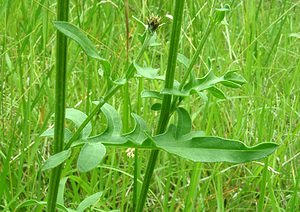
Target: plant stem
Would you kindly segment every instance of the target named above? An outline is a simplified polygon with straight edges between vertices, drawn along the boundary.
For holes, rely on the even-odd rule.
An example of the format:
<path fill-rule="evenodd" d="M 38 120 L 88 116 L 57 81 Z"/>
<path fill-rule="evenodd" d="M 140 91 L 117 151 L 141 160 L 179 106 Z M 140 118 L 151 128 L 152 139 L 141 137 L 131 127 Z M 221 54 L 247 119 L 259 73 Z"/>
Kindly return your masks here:
<path fill-rule="evenodd" d="M 66 79 L 67 55 L 67 37 L 61 33 L 62 32 L 57 31 L 56 52 L 56 75 L 55 96 L 56 100 L 55 109 L 55 120 L 54 137 L 54 141 L 53 154 L 63 151 L 64 135 L 64 131 L 65 109 L 65 101 Z M 50 180 L 47 207 L 47 212 L 52 212 L 56 211 L 56 207 L 57 195 L 59 184 L 62 167 L 62 164 L 52 170 Z M 68 21 L 69 4 L 69 0 L 58 0 L 57 9 L 57 21 Z"/>
<path fill-rule="evenodd" d="M 175 76 L 175 72 L 177 57 L 177 53 L 180 36 L 181 27 L 183 11 L 184 7 L 184 0 L 176 0 L 175 5 L 174 20 L 172 28 L 172 32 L 169 51 L 168 63 L 165 80 L 165 88 L 172 88 Z M 155 165 L 158 156 L 159 150 L 152 150 L 147 167 L 143 184 L 138 204 L 136 210 L 138 212 L 143 211 L 144 206 L 148 190 Z M 170 107 L 172 96 L 170 95 L 164 95 L 162 103 L 162 107 L 159 119 L 158 128 L 157 126 L 156 135 L 164 132 L 169 121 Z"/>

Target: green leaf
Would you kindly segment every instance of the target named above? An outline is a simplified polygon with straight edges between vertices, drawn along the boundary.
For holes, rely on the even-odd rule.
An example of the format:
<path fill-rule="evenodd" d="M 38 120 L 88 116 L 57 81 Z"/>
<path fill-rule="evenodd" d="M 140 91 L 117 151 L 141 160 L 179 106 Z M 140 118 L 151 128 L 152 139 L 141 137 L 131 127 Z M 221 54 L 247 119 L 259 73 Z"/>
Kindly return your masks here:
<path fill-rule="evenodd" d="M 79 172 L 87 172 L 93 169 L 101 162 L 104 157 L 106 153 L 106 148 L 100 143 L 86 143 L 82 148 L 78 157 L 77 163 L 77 167 Z"/>
<path fill-rule="evenodd" d="M 71 108 L 67 108 L 66 111 L 65 118 L 71 120 L 78 128 L 82 123 L 87 117 L 88 116 L 84 113 L 78 110 Z M 90 122 L 84 127 L 84 128 L 81 133 L 81 138 L 87 138 L 90 134 L 92 131 L 92 126 Z M 40 135 L 42 137 L 54 137 L 54 128 L 49 128 Z M 64 134 L 64 141 L 67 142 L 72 136 L 73 135 L 69 129 L 65 128 Z"/>
<path fill-rule="evenodd" d="M 261 159 L 266 157 L 274 152 L 278 146 L 274 143 L 263 143 L 253 147 L 248 147 L 242 143 L 238 141 L 232 140 L 216 137 L 197 137 L 190 140 L 185 140 L 165 139 L 169 137 L 163 136 L 156 139 L 156 145 L 160 148 L 168 152 L 190 160 L 197 162 L 223 162 L 242 163 Z"/>
<path fill-rule="evenodd" d="M 192 122 L 190 117 L 188 113 L 185 109 L 180 107 L 181 108 L 178 108 L 176 112 L 177 112 L 178 116 L 177 121 L 176 138 L 179 138 L 187 134 L 191 131 L 192 127 Z"/>
<path fill-rule="evenodd" d="M 142 90 L 141 97 L 144 98 L 153 98 L 157 99 L 162 100 L 163 96 L 160 92 L 156 91 L 144 90 L 143 92 Z"/>
<path fill-rule="evenodd" d="M 93 205 L 99 200 L 102 195 L 103 192 L 98 192 L 88 197 L 81 202 L 77 208 L 76 212 L 82 212 L 84 211 L 89 207 Z"/>
<path fill-rule="evenodd" d="M 64 205 L 64 196 L 65 186 L 68 179 L 68 177 L 65 177 L 61 179 L 59 183 L 59 188 L 57 194 L 57 203 L 60 203 L 58 204 Z"/>
<path fill-rule="evenodd" d="M 222 99 L 226 99 L 226 97 L 222 90 L 221 90 L 215 86 L 212 87 L 207 89 L 209 92 L 217 98 Z"/>
<path fill-rule="evenodd" d="M 54 25 L 57 29 L 58 30 L 66 36 L 70 38 L 79 44 L 86 54 L 91 57 L 100 60 L 104 60 L 104 59 L 100 57 L 95 46 L 85 34 L 84 32 L 74 25 L 67 22 L 59 21 L 54 21 Z"/>
<path fill-rule="evenodd" d="M 182 54 L 178 53 L 177 56 L 177 60 L 187 68 L 188 68 L 190 64 L 190 60 Z"/>
<path fill-rule="evenodd" d="M 71 153 L 71 149 L 69 149 L 64 151 L 63 151 L 53 155 L 48 158 L 44 163 L 43 168 L 42 166 L 42 171 L 43 171 L 54 168 L 63 163 L 66 159 L 70 157 Z"/>
<path fill-rule="evenodd" d="M 110 105 L 106 103 L 106 104 L 103 105 L 101 109 L 105 116 L 107 120 L 107 127 L 105 131 L 102 134 L 94 136 L 88 138 L 88 142 L 96 142 L 118 144 L 116 143 L 121 144 L 126 142 L 126 138 L 121 136 L 122 128 L 122 121 L 120 116 L 114 108 Z"/>
<path fill-rule="evenodd" d="M 145 121 L 142 118 L 135 114 L 132 114 L 136 124 L 133 130 L 129 133 L 123 135 L 121 134 L 122 130 L 122 121 L 120 116 L 114 108 L 110 104 L 105 104 L 101 109 L 106 117 L 107 121 L 107 127 L 105 131 L 101 134 L 87 138 L 87 143 L 101 143 L 106 145 L 123 147 L 142 148 L 155 148 L 152 142 L 147 139 L 149 137 L 145 133 L 149 132 L 148 131 Z"/>
<path fill-rule="evenodd" d="M 54 128 L 52 128 L 54 127 L 50 128 L 43 132 L 40 136 L 41 137 L 49 137 L 53 138 L 54 136 Z M 73 135 L 71 131 L 69 129 L 65 128 L 64 131 L 64 142 L 70 141 L 69 140 L 72 136 Z"/>
<path fill-rule="evenodd" d="M 156 111 L 162 110 L 161 109 L 162 104 L 160 103 L 153 103 L 155 104 L 151 105 L 151 110 Z"/>
<path fill-rule="evenodd" d="M 235 84 L 237 86 L 232 88 L 237 88 L 246 83 L 248 82 L 242 77 L 242 76 L 238 74 L 234 71 L 230 71 L 228 72 L 224 75 L 224 81 L 221 81 L 223 82 L 221 83 L 226 85 L 226 83 L 230 82 Z M 232 87 L 229 85 L 229 86 L 227 85 L 228 87 Z"/>
<path fill-rule="evenodd" d="M 135 67 L 137 71 L 137 75 L 148 79 L 156 79 L 158 76 L 158 70 L 160 69 L 155 69 L 151 67 L 142 67 L 135 63 L 134 62 L 134 67 Z"/>
<path fill-rule="evenodd" d="M 243 163 L 264 158 L 273 153 L 277 149 L 277 144 L 273 143 L 263 143 L 253 147 L 248 147 L 241 142 L 229 139 L 209 136 L 204 136 L 203 132 L 191 132 L 191 119 L 188 112 L 182 108 L 177 109 L 178 119 L 177 126 L 170 125 L 166 133 L 156 136 L 153 139 L 157 147 L 165 151 L 196 162 L 222 162 Z"/>
<path fill-rule="evenodd" d="M 190 95 L 190 93 L 184 90 L 180 90 L 176 88 L 164 88 L 160 93 L 164 95 L 166 94 L 170 95 L 179 96 L 186 97 Z"/>
<path fill-rule="evenodd" d="M 217 137 L 209 136 L 205 136 L 204 132 L 200 131 L 192 131 L 192 122 L 189 114 L 184 108 L 178 108 L 176 111 L 178 116 L 176 125 L 171 124 L 165 133 L 152 137 L 147 129 L 145 121 L 140 117 L 135 114 L 132 114 L 136 123 L 135 127 L 129 134 L 121 135 L 122 125 L 121 119 L 117 111 L 111 106 L 106 103 L 102 109 L 107 119 L 107 129 L 100 135 L 88 138 L 85 147 L 89 144 L 93 145 L 103 143 L 101 144 L 123 147 L 141 148 L 160 149 L 187 159 L 198 162 L 221 162 L 223 161 L 235 163 L 242 163 L 254 160 L 258 160 L 266 157 L 275 151 L 278 146 L 274 143 L 263 143 L 253 147 L 249 147 L 239 141 Z M 80 164 L 85 168 L 86 164 L 91 164 L 89 170 L 94 167 L 100 162 L 94 161 L 92 155 L 97 155 L 94 147 L 90 147 L 83 158 L 90 157 L 88 162 L 83 160 Z"/>
<path fill-rule="evenodd" d="M 82 124 L 87 117 L 88 116 L 84 113 L 80 111 L 73 108 L 67 108 L 65 117 L 70 120 L 78 127 Z M 90 134 L 92 131 L 92 126 L 90 122 L 84 127 L 84 128 L 81 133 L 81 137 L 83 138 L 87 138 Z"/>
<path fill-rule="evenodd" d="M 147 126 L 145 122 L 141 117 L 136 114 L 133 113 L 131 114 L 134 119 L 136 123 L 135 127 L 131 132 L 124 136 L 133 143 L 137 144 L 138 145 L 142 145 L 142 143 L 147 139 L 147 135 L 146 137 L 145 132 L 148 132 Z"/>
<path fill-rule="evenodd" d="M 45 201 L 40 201 L 32 199 L 28 200 L 27 200 L 23 202 L 16 207 L 14 211 L 31 211 L 29 210 L 19 210 L 22 208 L 32 206 L 34 207 L 38 205 L 46 206 L 47 204 L 47 202 Z M 58 210 L 68 212 L 71 210 L 62 205 L 58 203 L 56 205 L 57 209 L 60 209 Z"/>
<path fill-rule="evenodd" d="M 194 92 L 200 92 L 205 90 L 209 90 L 211 92 L 217 97 L 223 98 L 226 96 L 225 95 L 221 90 L 216 87 L 216 85 L 221 83 L 225 86 L 233 88 L 240 88 L 246 81 L 243 77 L 233 71 L 228 72 L 224 75 L 220 77 L 215 76 L 213 72 L 211 70 L 208 74 L 201 78 L 198 78 L 188 82 L 184 87 L 183 90 L 178 90 L 177 88 L 169 89 L 165 89 L 160 93 L 165 94 L 166 94 L 178 96 L 189 96 Z"/>

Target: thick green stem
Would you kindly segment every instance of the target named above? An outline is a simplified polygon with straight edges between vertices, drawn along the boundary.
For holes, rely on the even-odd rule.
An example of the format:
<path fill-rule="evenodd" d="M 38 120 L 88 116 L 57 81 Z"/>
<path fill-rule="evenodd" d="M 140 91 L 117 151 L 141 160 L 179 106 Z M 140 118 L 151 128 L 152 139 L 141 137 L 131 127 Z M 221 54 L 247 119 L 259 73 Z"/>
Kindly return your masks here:
<path fill-rule="evenodd" d="M 176 0 L 175 5 L 174 20 L 172 28 L 172 32 L 168 59 L 168 63 L 165 80 L 165 88 L 172 88 L 174 80 L 177 56 L 178 44 L 179 44 L 181 27 L 183 11 L 184 7 L 184 0 Z M 155 165 L 158 156 L 159 150 L 152 150 L 151 153 L 148 164 L 139 200 L 136 210 L 138 212 L 143 211 L 144 206 L 148 190 Z M 172 98 L 172 95 L 165 95 L 162 102 L 162 107 L 159 120 L 158 126 L 155 134 L 159 134 L 164 132 L 166 128 L 169 121 L 170 110 L 170 106 Z"/>
<path fill-rule="evenodd" d="M 67 55 L 67 37 L 61 33 L 62 32 L 57 31 L 56 52 L 56 74 L 55 97 L 56 101 L 55 108 L 55 120 L 54 137 L 54 141 L 53 154 L 63 151 L 64 137 L 64 131 L 65 109 L 65 101 L 66 79 Z M 47 211 L 52 212 L 56 211 L 56 207 L 57 195 L 59 184 L 62 167 L 62 164 L 52 170 L 50 180 L 49 190 L 48 194 Z M 57 11 L 57 21 L 68 21 L 69 4 L 69 0 L 58 0 Z"/>

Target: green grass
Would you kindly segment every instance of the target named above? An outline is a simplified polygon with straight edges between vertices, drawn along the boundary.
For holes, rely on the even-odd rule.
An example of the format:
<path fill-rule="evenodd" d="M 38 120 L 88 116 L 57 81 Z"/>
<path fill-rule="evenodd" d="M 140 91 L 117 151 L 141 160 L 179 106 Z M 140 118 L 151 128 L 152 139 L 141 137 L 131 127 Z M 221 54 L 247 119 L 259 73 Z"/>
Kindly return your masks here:
<path fill-rule="evenodd" d="M 198 208 L 194 211 L 263 211 L 299 211 L 300 169 L 299 163 L 300 109 L 300 57 L 299 38 L 290 37 L 290 33 L 299 33 L 299 1 L 258 1 L 227 1 L 231 6 L 231 11 L 226 17 L 227 25 L 223 25 L 213 30 L 208 39 L 194 69 L 197 76 L 202 76 L 207 73 L 209 65 L 219 76 L 229 70 L 237 70 L 249 82 L 240 89 L 227 91 L 229 98 L 225 100 L 218 100 L 209 94 L 207 100 L 194 96 L 182 102 L 192 113 L 193 129 L 201 129 L 210 135 L 217 135 L 241 140 L 248 145 L 255 145 L 261 142 L 272 141 L 280 145 L 278 151 L 266 160 L 237 165 L 228 163 L 196 164 L 166 153 L 160 152 L 151 182 L 146 205 L 147 211 L 182 211 L 189 194 L 194 199 L 192 208 Z M 38 137 L 55 121 L 51 116 L 54 112 L 55 60 L 55 30 L 52 23 L 56 18 L 56 1 L 5 1 L 0 7 L 1 22 L 0 47 L 1 51 L 0 80 L 1 89 L 0 96 L 0 211 L 14 211 L 19 204 L 30 199 L 46 201 L 49 184 L 50 172 L 41 172 L 42 163 L 50 156 L 52 140 Z M 134 159 L 127 157 L 125 150 L 110 147 L 103 163 L 97 169 L 85 174 L 78 173 L 75 167 L 78 152 L 74 151 L 62 171 L 62 177 L 68 177 L 64 195 L 65 206 L 75 208 L 86 197 L 99 191 L 104 191 L 101 200 L 93 207 L 93 211 L 119 209 L 123 211 L 131 211 L 133 189 Z M 112 78 L 116 79 L 126 73 L 126 26 L 123 1 L 104 2 L 92 1 L 70 1 L 70 10 L 69 21 L 88 32 L 92 40 L 97 44 L 101 57 L 109 59 L 112 65 Z M 89 114 L 93 107 L 92 101 L 99 100 L 107 88 L 105 79 L 99 75 L 101 71 L 100 63 L 86 57 L 80 48 L 73 42 L 69 42 L 68 53 L 67 92 L 66 101 L 67 107 L 74 107 Z M 205 1 L 186 1 L 182 27 L 182 35 L 179 45 L 179 52 L 189 58 L 193 55 L 207 26 L 209 15 L 213 6 Z M 142 28 L 131 16 L 144 20 L 152 13 L 162 16 L 174 13 L 172 4 L 167 1 L 129 1 L 130 26 L 129 55 L 130 60 L 136 57 L 141 46 L 137 35 L 143 32 Z M 130 109 L 139 114 L 154 128 L 159 115 L 149 109 L 154 100 L 138 98 L 138 88 L 158 88 L 163 85 L 133 79 L 128 86 L 129 91 Z M 144 64 L 159 67 L 162 74 L 166 70 L 168 50 L 172 24 L 167 18 L 163 18 L 164 25 L 158 30 L 158 40 L 162 45 L 158 48 L 151 48 L 142 59 Z M 145 150 L 139 150 L 138 166 L 143 177 L 150 152 Z M 122 114 L 124 98 L 122 91 L 108 101 Z M 100 119 L 104 117 L 100 115 L 93 119 L 93 134 L 101 132 L 105 127 Z M 180 79 L 183 75 L 183 66 L 179 64 L 175 79 Z M 189 193 L 189 185 L 193 185 L 193 194 Z M 19 211 L 33 211 L 31 207 Z M 129 129 L 133 123 L 128 119 Z M 43 210 L 36 205 L 36 211 Z M 215 1 L 216 8 L 221 2 Z"/>

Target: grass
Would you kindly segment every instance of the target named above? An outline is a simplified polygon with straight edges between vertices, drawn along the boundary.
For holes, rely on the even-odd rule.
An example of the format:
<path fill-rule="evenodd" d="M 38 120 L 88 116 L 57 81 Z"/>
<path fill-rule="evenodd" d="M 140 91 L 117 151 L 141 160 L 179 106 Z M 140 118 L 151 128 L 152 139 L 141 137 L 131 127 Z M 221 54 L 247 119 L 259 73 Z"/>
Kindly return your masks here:
<path fill-rule="evenodd" d="M 147 210 L 180 211 L 184 209 L 184 204 L 189 192 L 189 185 L 195 185 L 193 207 L 205 211 L 253 211 L 257 210 L 278 211 L 299 211 L 299 191 L 300 171 L 299 162 L 300 106 L 299 93 L 300 89 L 299 38 L 289 37 L 290 33 L 299 33 L 299 2 L 287 0 L 280 4 L 275 1 L 258 1 L 229 2 L 232 10 L 226 18 L 228 25 L 223 25 L 213 30 L 195 67 L 196 76 L 204 76 L 210 66 L 220 75 L 229 70 L 236 70 L 246 78 L 248 82 L 241 90 L 228 90 L 229 100 L 219 100 L 209 95 L 207 100 L 197 97 L 191 98 L 184 102 L 192 113 L 194 129 L 203 129 L 207 134 L 239 139 L 249 145 L 253 145 L 266 141 L 272 141 L 280 144 L 280 148 L 269 159 L 240 165 L 225 163 L 199 165 L 162 152 L 158 158 L 146 204 Z M 54 122 L 51 116 L 54 112 L 54 98 L 55 32 L 52 23 L 56 18 L 56 8 L 55 1 L 4 1 L 0 8 L 2 34 L 0 35 L 1 51 L 0 137 L 1 141 L 0 150 L 0 186 L 0 209 L 4 211 L 14 211 L 19 204 L 28 199 L 46 200 L 49 182 L 50 172 L 40 172 L 43 162 L 49 157 L 52 140 L 43 139 L 38 136 Z M 94 207 L 94 211 L 118 209 L 122 211 L 130 211 L 132 207 L 133 174 L 134 159 L 128 158 L 124 149 L 109 148 L 104 163 L 95 170 L 86 174 L 79 174 L 75 168 L 76 151 L 72 153 L 72 159 L 67 162 L 62 172 L 62 177 L 68 177 L 64 201 L 66 205 L 74 208 L 87 196 L 99 191 L 104 191 L 102 198 Z M 101 56 L 110 60 L 113 70 L 112 77 L 117 78 L 126 72 L 126 28 L 123 1 L 104 2 L 88 1 L 71 1 L 69 21 L 87 31 L 98 47 Z M 74 107 L 89 114 L 93 106 L 91 102 L 99 99 L 107 88 L 104 79 L 98 74 L 102 72 L 99 63 L 87 58 L 78 46 L 70 42 L 69 47 L 67 79 L 68 83 L 66 101 L 67 107 Z M 179 45 L 179 52 L 189 58 L 193 55 L 207 26 L 208 18 L 212 5 L 203 1 L 186 1 L 182 27 L 182 35 Z M 143 31 L 138 23 L 133 20 L 132 15 L 144 21 L 151 12 L 161 16 L 174 13 L 172 4 L 167 1 L 160 3 L 156 1 L 136 1 L 135 3 L 129 2 L 130 27 L 129 54 L 130 59 L 136 58 L 140 46 L 137 35 Z M 158 39 L 162 45 L 147 52 L 142 59 L 144 63 L 159 68 L 162 74 L 167 66 L 168 43 L 170 39 L 171 23 L 167 18 L 162 19 L 167 23 L 158 30 Z M 157 122 L 158 114 L 150 110 L 150 106 L 155 101 L 138 98 L 138 84 L 130 83 L 128 88 L 131 110 L 140 114 L 150 125 Z M 144 165 L 148 160 L 149 151 L 139 150 L 139 165 L 142 177 L 146 169 Z M 122 113 L 123 96 L 120 92 L 109 101 Z M 105 127 L 98 118 L 93 120 L 93 133 L 102 131 Z M 161 85 L 136 80 L 142 88 L 157 87 Z M 179 79 L 184 73 L 177 72 L 175 78 Z M 199 173 L 192 172 L 195 168 Z M 42 210 L 36 206 L 37 211 Z"/>

